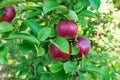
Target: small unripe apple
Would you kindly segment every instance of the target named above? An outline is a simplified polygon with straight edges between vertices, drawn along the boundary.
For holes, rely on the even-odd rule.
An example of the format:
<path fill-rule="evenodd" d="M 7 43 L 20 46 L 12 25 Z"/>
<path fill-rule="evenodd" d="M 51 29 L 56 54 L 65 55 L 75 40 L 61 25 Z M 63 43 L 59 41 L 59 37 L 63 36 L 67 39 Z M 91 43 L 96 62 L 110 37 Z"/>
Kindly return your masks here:
<path fill-rule="evenodd" d="M 57 35 L 63 37 L 67 39 L 70 39 L 75 37 L 78 31 L 78 27 L 76 23 L 72 20 L 63 20 L 59 22 L 58 23 L 56 28 L 57 34 Z"/>
<path fill-rule="evenodd" d="M 70 53 L 67 54 L 67 53 L 61 51 L 58 47 L 53 44 L 50 44 L 49 48 L 49 52 L 48 52 L 51 58 L 55 61 L 62 60 L 66 60 L 70 57 Z"/>
<path fill-rule="evenodd" d="M 84 36 L 81 36 L 77 37 L 77 40 L 76 45 L 80 50 L 78 54 L 77 53 L 76 57 L 81 57 L 83 55 L 87 55 L 90 49 L 90 44 L 89 40 L 85 37 Z"/>
<path fill-rule="evenodd" d="M 4 12 L 0 17 L 0 22 L 6 21 L 7 22 L 11 22 L 14 18 L 16 15 L 15 8 L 12 6 L 7 6 L 9 7 L 5 7 L 3 8 Z"/>

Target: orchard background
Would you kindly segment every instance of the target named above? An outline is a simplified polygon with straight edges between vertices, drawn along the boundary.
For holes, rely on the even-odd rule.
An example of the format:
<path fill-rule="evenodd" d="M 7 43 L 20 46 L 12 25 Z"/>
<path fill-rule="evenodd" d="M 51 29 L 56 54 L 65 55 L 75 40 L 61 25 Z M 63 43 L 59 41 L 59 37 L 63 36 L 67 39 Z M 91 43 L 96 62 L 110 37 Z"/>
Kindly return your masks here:
<path fill-rule="evenodd" d="M 120 22 L 120 16 L 119 18 L 120 10 L 120 1 L 118 0 L 63 0 L 2 0 L 0 3 L 0 18 L 4 13 L 3 7 L 12 6 L 15 8 L 16 14 L 15 18 L 9 22 L 4 22 L 0 20 L 0 65 L 1 63 L 0 70 L 0 80 L 27 80 L 119 80 L 120 78 Z M 78 47 L 73 47 L 72 49 L 73 53 L 69 54 L 72 55 L 66 60 L 59 60 L 56 62 L 52 59 L 48 53 L 48 48 L 51 43 L 55 44 L 63 51 L 68 51 L 67 44 L 68 39 L 58 38 L 56 30 L 57 23 L 62 20 L 72 20 L 77 23 L 78 27 L 78 33 L 71 41 L 75 42 L 77 36 L 84 36 L 88 38 L 90 42 L 91 46 L 90 50 L 88 54 L 84 56 L 83 54 L 81 58 L 76 58 L 75 56 L 78 52 Z"/>

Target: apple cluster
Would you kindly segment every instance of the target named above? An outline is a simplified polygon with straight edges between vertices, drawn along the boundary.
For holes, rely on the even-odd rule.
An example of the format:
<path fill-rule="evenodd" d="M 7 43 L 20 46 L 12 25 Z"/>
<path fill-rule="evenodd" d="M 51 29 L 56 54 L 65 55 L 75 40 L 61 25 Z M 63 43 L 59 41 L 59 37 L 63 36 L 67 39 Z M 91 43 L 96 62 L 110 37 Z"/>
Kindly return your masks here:
<path fill-rule="evenodd" d="M 76 36 L 78 32 L 78 27 L 76 23 L 72 20 L 63 20 L 59 22 L 58 23 L 56 27 L 56 29 L 57 35 L 62 37 L 69 41 L 69 40 L 74 38 L 78 39 L 74 42 L 73 41 L 73 46 L 74 45 L 80 49 L 78 53 L 76 54 L 78 55 L 74 55 L 75 57 L 80 58 L 83 56 L 81 55 L 87 55 L 90 49 L 90 43 L 88 39 L 84 36 L 78 36 L 76 37 Z M 50 56 L 54 61 L 63 60 L 67 60 L 71 55 L 72 51 L 71 47 L 72 45 L 69 45 L 69 54 L 66 53 L 61 51 L 57 46 L 52 43 L 51 43 L 49 47 L 49 52 L 48 52 Z"/>
<path fill-rule="evenodd" d="M 4 11 L 2 15 L 0 15 L 0 22 L 6 21 L 7 22 L 11 22 L 14 18 L 16 15 L 15 8 L 12 6 L 8 6 L 3 8 Z"/>

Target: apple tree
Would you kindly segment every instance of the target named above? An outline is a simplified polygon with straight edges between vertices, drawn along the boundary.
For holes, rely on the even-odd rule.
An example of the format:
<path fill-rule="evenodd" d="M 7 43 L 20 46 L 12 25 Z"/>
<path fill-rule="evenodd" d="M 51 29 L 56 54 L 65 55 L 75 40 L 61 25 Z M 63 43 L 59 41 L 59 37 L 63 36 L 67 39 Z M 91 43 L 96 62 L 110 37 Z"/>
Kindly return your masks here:
<path fill-rule="evenodd" d="M 110 79 L 108 69 L 100 64 L 102 62 L 100 57 L 96 53 L 94 49 L 94 48 L 96 44 L 92 41 L 92 37 L 94 33 L 94 26 L 92 23 L 92 19 L 98 20 L 98 16 L 96 14 L 96 13 L 100 15 L 98 10 L 100 5 L 100 0 L 3 0 L 0 4 L 0 30 L 1 36 L 0 34 L 1 39 L 0 44 L 0 63 L 5 64 L 7 63 L 7 55 L 9 54 L 9 50 L 6 46 L 7 42 L 14 41 L 15 45 L 18 46 L 21 55 L 20 56 L 21 61 L 19 63 L 17 71 L 18 73 L 18 78 L 21 78 L 21 76 L 25 76 L 24 79 L 33 80 L 108 80 Z M 102 32 L 98 34 L 100 37 L 103 33 Z M 97 24 L 97 21 L 93 23 Z"/>

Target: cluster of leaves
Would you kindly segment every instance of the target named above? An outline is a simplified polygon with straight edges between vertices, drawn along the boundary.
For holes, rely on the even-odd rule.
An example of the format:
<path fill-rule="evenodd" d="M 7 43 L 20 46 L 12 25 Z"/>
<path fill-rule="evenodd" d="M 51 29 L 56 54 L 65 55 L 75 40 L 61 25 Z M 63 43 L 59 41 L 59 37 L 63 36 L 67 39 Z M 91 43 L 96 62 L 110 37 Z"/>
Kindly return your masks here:
<path fill-rule="evenodd" d="M 84 35 L 88 37 L 93 41 L 95 39 L 91 39 L 95 31 L 94 24 L 94 23 L 90 20 L 94 18 L 97 19 L 99 14 L 94 14 L 91 10 L 95 10 L 97 11 L 100 5 L 100 0 L 5 0 L 0 3 L 0 8 L 2 8 L 6 6 L 15 5 L 16 3 L 16 11 L 17 15 L 16 17 L 11 24 L 6 22 L 1 22 L 0 25 L 1 40 L 0 47 L 0 63 L 7 63 L 7 55 L 8 51 L 5 45 L 10 40 L 14 40 L 19 48 L 21 52 L 21 54 L 24 53 L 21 57 L 21 61 L 18 67 L 17 71 L 19 72 L 18 75 L 20 77 L 24 75 L 25 75 L 25 79 L 30 79 L 51 80 L 81 80 L 109 80 L 111 75 L 112 75 L 112 71 L 110 72 L 111 67 L 113 70 L 113 67 L 109 66 L 108 66 L 110 61 L 106 60 L 106 56 L 108 59 L 109 55 L 107 54 L 103 54 L 107 51 L 104 47 L 96 48 L 96 46 L 101 46 L 94 43 L 93 42 L 92 47 L 87 57 L 84 56 L 80 59 L 75 58 L 75 59 L 71 57 L 69 60 L 63 61 L 54 62 L 50 57 L 48 54 L 48 47 L 50 43 L 51 42 L 56 43 L 59 47 L 62 51 L 67 51 L 65 44 L 67 44 L 65 39 L 63 38 L 59 38 L 57 37 L 55 28 L 58 21 L 64 19 L 71 19 L 75 21 L 79 24 L 79 35 Z M 102 37 L 103 40 L 106 41 L 106 37 Z M 64 45 L 61 45 L 61 40 Z M 90 10 L 89 11 L 88 9 L 90 6 Z M 100 49 L 105 49 L 103 50 L 98 50 Z M 96 51 L 94 50 L 92 49 L 96 49 Z M 56 38 L 56 42 L 55 41 Z"/>

